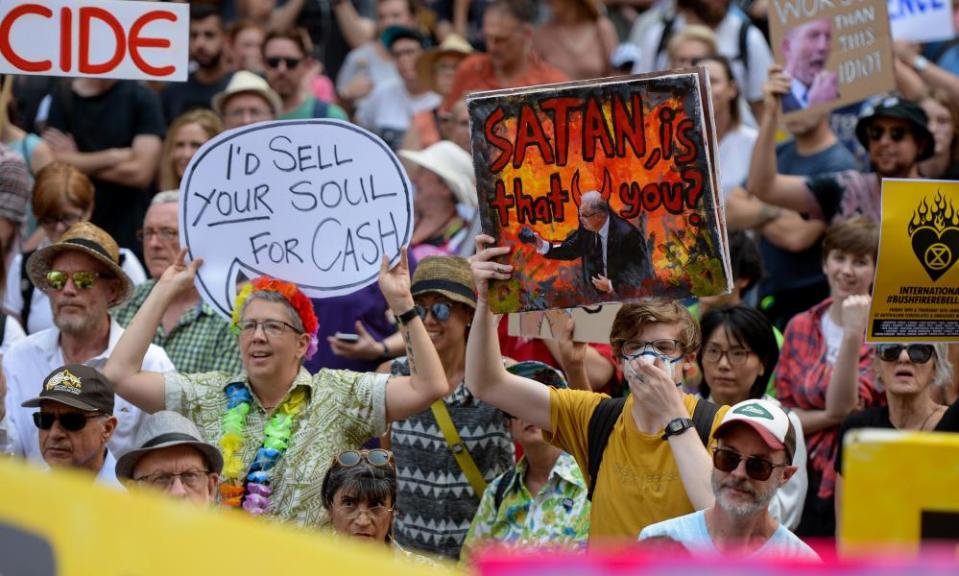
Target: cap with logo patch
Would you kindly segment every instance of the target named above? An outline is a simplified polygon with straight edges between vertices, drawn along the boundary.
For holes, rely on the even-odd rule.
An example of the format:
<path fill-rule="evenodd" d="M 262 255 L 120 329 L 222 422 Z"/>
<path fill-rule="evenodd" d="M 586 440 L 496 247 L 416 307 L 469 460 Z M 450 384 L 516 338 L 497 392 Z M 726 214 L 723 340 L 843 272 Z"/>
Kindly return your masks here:
<path fill-rule="evenodd" d="M 749 399 L 731 407 L 714 433 L 714 438 L 719 438 L 737 424 L 743 424 L 752 428 L 763 440 L 766 445 L 775 450 L 785 450 L 788 460 L 792 462 L 796 444 L 796 432 L 786 412 L 777 404 L 769 400 Z"/>
<path fill-rule="evenodd" d="M 104 375 L 91 367 L 76 364 L 59 367 L 49 374 L 44 380 L 42 389 L 39 396 L 22 403 L 22 407 L 39 407 L 43 401 L 49 401 L 61 403 L 82 410 L 99 412 L 105 414 L 113 414 L 115 397 L 112 386 Z"/>

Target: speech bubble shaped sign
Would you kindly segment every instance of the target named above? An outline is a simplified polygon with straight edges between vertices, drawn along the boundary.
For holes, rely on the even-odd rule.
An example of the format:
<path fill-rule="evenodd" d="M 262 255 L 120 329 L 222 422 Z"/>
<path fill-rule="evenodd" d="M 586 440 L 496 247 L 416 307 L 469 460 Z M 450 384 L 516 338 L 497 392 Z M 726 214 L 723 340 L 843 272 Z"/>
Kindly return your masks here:
<path fill-rule="evenodd" d="M 204 259 L 195 283 L 205 301 L 226 317 L 230 317 L 234 302 L 239 274 L 250 278 L 265 274 L 296 283 L 309 297 L 320 298 L 347 295 L 376 281 L 384 253 L 395 265 L 402 247 L 408 245 L 412 232 L 412 186 L 399 160 L 380 138 L 357 126 L 336 120 L 318 119 L 257 124 L 225 132 L 205 143 L 194 155 L 180 184 L 180 242 L 188 248 L 190 259 Z"/>

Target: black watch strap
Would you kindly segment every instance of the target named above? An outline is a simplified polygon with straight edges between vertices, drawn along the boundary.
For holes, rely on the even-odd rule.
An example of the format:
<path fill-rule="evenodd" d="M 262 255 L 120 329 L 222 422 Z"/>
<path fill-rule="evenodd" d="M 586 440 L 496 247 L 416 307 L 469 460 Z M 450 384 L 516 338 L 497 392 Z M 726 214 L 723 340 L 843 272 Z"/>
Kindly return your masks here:
<path fill-rule="evenodd" d="M 667 441 L 669 437 L 680 434 L 686 430 L 694 427 L 694 422 L 689 418 L 677 418 L 672 420 L 666 425 L 662 439 Z"/>
<path fill-rule="evenodd" d="M 418 316 L 415 306 L 405 312 L 396 316 L 397 321 L 401 324 L 405 325 L 409 324 L 412 320 Z"/>

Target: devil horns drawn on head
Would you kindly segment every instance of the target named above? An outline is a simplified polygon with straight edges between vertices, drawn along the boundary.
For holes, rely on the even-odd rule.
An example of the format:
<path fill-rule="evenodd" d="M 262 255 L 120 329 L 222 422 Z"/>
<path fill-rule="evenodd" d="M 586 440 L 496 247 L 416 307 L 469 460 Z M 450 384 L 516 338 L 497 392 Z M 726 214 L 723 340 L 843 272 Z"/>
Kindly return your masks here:
<path fill-rule="evenodd" d="M 604 172 L 602 185 L 599 191 L 604 201 L 608 203 L 611 196 L 613 186 L 611 177 L 608 168 L 604 168 Z M 573 200 L 576 206 L 579 207 L 581 202 L 582 193 L 579 182 L 580 173 L 578 169 L 571 180 L 571 191 Z"/>

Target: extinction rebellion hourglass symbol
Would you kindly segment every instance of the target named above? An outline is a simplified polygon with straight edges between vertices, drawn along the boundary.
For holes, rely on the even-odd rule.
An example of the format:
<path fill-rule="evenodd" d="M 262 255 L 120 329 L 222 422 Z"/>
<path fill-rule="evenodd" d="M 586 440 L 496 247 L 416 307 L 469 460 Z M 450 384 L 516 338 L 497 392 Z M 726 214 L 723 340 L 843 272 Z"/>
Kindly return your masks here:
<path fill-rule="evenodd" d="M 908 230 L 914 253 L 933 282 L 937 280 L 951 268 L 959 255 L 959 211 L 953 206 L 951 201 L 947 202 L 938 191 L 930 204 L 923 198 L 908 226 Z"/>

